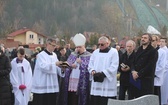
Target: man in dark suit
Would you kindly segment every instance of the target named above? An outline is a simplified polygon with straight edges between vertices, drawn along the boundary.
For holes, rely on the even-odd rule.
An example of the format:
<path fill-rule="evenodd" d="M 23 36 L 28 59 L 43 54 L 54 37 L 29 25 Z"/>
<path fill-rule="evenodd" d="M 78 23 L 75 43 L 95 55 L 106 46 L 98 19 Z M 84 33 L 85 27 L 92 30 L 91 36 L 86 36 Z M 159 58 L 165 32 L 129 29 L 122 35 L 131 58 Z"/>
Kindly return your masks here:
<path fill-rule="evenodd" d="M 154 94 L 154 83 L 155 69 L 158 56 L 157 50 L 151 46 L 151 44 L 152 38 L 150 34 L 146 33 L 142 35 L 141 40 L 141 45 L 138 49 L 135 56 L 135 59 L 132 66 L 131 71 L 132 69 L 132 74 L 130 78 L 131 88 L 131 98 L 136 98 L 145 95 L 150 94 Z"/>

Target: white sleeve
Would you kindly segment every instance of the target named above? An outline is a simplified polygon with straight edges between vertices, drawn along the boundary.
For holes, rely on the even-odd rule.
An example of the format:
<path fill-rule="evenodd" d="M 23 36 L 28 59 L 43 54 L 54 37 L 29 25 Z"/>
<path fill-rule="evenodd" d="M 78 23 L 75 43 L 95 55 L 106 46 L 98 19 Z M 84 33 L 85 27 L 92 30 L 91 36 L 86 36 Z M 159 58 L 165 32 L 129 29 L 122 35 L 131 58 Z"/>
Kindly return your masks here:
<path fill-rule="evenodd" d="M 90 58 L 88 66 L 88 70 L 90 74 L 91 74 L 91 73 L 94 69 L 94 63 L 95 57 L 94 53 L 93 53 Z"/>
<path fill-rule="evenodd" d="M 11 69 L 12 67 L 10 74 L 10 81 L 12 85 L 14 90 L 16 91 L 18 88 L 20 84 L 19 85 L 18 80 L 17 73 L 18 75 L 17 69 L 17 65 L 13 60 L 11 63 Z"/>
<path fill-rule="evenodd" d="M 165 68 L 166 62 L 166 52 L 163 50 L 158 50 L 158 56 L 157 65 L 155 71 L 155 75 L 159 78 L 161 78 L 163 76 Z"/>
<path fill-rule="evenodd" d="M 113 50 L 111 62 L 110 60 L 110 67 L 105 70 L 103 70 L 103 72 L 110 81 L 112 81 L 113 78 L 118 78 L 116 76 L 118 68 L 119 62 L 119 56 L 117 50 Z"/>
<path fill-rule="evenodd" d="M 57 60 L 55 61 L 51 62 L 53 63 L 47 61 L 45 58 L 46 57 L 41 54 L 37 56 L 37 61 L 36 62 L 37 64 L 35 66 L 37 65 L 39 69 L 40 67 L 39 71 L 40 70 L 45 73 L 54 74 L 56 73 L 56 63 L 55 65 L 56 61 L 58 61 L 57 56 L 55 56 Z M 36 67 L 35 68 L 36 70 Z"/>
<path fill-rule="evenodd" d="M 26 75 L 25 86 L 26 84 L 27 89 L 31 90 L 32 84 L 32 70 L 29 62 L 28 64 L 28 69 L 27 67 L 28 70 L 26 74 Z"/>
<path fill-rule="evenodd" d="M 57 72 L 60 77 L 64 77 L 65 75 L 66 74 L 62 72 L 61 68 L 57 66 Z"/>

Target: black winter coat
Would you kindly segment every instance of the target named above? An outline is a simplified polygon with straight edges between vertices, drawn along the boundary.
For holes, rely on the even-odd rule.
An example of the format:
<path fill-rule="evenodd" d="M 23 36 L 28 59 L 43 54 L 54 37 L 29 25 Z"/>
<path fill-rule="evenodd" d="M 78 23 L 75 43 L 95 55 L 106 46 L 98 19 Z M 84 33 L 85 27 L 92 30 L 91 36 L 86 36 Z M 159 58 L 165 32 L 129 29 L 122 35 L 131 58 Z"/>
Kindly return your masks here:
<path fill-rule="evenodd" d="M 10 63 L 9 58 L 2 53 L 0 56 L 0 105 L 11 105 L 12 102 L 11 98 L 12 100 L 11 91 L 12 93 L 11 85 L 10 81 L 9 74 L 11 70 L 11 66 Z"/>
<path fill-rule="evenodd" d="M 120 79 L 120 86 L 121 84 L 125 86 L 129 86 L 129 81 L 131 70 L 126 71 L 122 71 L 121 69 L 121 65 L 119 65 Z M 134 60 L 135 55 L 135 51 L 134 53 L 133 51 L 129 57 L 128 56 L 126 51 L 122 56 L 121 59 L 120 64 L 123 63 L 127 65 L 131 68 L 132 65 Z"/>
<path fill-rule="evenodd" d="M 141 80 L 141 88 L 140 92 L 141 94 L 140 96 L 148 94 L 153 94 L 154 92 L 154 81 L 155 69 L 158 56 L 158 53 L 156 49 L 154 49 L 151 45 L 147 45 L 149 46 L 145 49 L 142 48 L 142 46 L 138 49 L 136 53 L 134 62 L 132 70 L 134 70 L 138 72 L 139 79 Z"/>

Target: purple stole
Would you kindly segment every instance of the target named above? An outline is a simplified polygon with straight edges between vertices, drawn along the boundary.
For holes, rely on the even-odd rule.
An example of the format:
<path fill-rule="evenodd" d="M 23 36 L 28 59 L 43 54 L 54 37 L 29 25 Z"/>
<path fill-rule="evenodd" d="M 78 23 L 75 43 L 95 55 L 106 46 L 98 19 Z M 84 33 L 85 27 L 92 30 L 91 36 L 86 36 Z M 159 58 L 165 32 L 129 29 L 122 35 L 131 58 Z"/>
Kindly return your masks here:
<path fill-rule="evenodd" d="M 87 68 L 88 68 L 88 66 L 91 54 L 90 53 L 86 51 L 86 52 L 83 53 L 85 54 L 80 55 L 80 57 L 82 61 L 82 63 L 80 65 L 79 70 L 80 68 L 80 73 L 78 87 L 76 94 L 78 95 L 78 105 L 87 105 L 89 101 L 90 88 L 89 83 L 90 85 L 89 77 L 90 75 Z M 63 92 L 63 97 L 60 97 L 60 99 L 64 99 L 60 102 L 63 102 L 58 104 L 63 105 L 67 105 L 68 97 L 68 90 L 69 80 L 70 74 L 72 69 L 71 68 L 67 68 L 65 73 L 64 82 L 62 85 L 65 85 L 62 87 L 64 88 L 60 90 L 60 93 Z M 67 61 L 71 66 L 76 60 L 78 56 L 78 54 L 74 52 L 72 52 Z"/>

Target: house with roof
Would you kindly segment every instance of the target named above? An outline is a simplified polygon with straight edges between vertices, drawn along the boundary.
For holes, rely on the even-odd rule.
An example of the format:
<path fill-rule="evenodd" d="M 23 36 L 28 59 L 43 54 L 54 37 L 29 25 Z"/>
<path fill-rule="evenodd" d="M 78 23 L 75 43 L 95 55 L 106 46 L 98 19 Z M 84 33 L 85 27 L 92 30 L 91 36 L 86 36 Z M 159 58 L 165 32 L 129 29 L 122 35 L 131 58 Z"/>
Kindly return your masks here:
<path fill-rule="evenodd" d="M 37 32 L 30 29 L 24 28 L 21 29 L 11 33 L 8 35 L 7 36 L 7 40 L 5 40 L 10 42 L 8 43 L 15 42 L 20 42 L 18 43 L 19 45 L 17 46 L 15 46 L 16 47 L 20 46 L 20 45 L 25 46 L 26 46 L 31 49 L 34 49 L 39 46 L 42 47 L 44 46 L 46 38 L 48 37 L 42 34 Z M 8 47 L 15 47 L 14 46 L 11 46 L 5 46 Z"/>
<path fill-rule="evenodd" d="M 44 44 L 45 40 L 45 39 L 48 37 L 44 35 L 39 33 L 26 28 L 22 28 L 24 29 L 21 29 L 9 34 L 8 36 L 7 34 L 8 39 L 14 39 L 12 40 L 21 42 L 22 45 L 35 44 Z"/>

